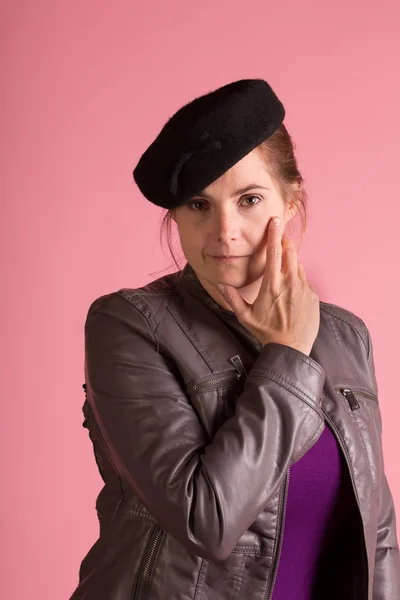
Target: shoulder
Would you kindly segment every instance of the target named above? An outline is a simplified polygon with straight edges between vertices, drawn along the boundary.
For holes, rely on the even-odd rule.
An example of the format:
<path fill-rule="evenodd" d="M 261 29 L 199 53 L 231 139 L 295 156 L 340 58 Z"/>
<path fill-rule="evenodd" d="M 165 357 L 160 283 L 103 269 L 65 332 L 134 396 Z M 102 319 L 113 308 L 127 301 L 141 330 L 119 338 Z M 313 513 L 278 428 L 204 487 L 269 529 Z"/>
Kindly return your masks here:
<path fill-rule="evenodd" d="M 336 304 L 320 301 L 320 310 L 321 318 L 326 320 L 330 319 L 339 330 L 348 334 L 353 334 L 361 340 L 368 354 L 369 354 L 370 336 L 368 328 L 364 320 L 358 315 L 348 309 Z"/>
<path fill-rule="evenodd" d="M 177 284 L 179 276 L 179 271 L 156 279 L 138 288 L 122 288 L 100 296 L 91 302 L 87 312 L 85 327 L 87 327 L 89 319 L 94 315 L 101 313 L 120 320 L 125 320 L 132 324 L 141 324 L 146 323 L 148 328 L 153 332 L 165 309 L 173 297 L 177 295 Z M 330 330 L 338 330 L 340 335 L 350 341 L 350 338 L 356 338 L 363 346 L 369 357 L 371 341 L 368 328 L 364 320 L 357 314 L 342 306 L 332 303 L 320 301 L 320 311 L 321 321 L 329 321 L 331 325 Z"/>
<path fill-rule="evenodd" d="M 122 288 L 97 297 L 91 302 L 88 308 L 86 317 L 85 328 L 94 315 L 104 314 L 119 320 L 126 320 L 132 323 L 146 321 L 151 330 L 153 330 L 162 313 L 172 297 L 176 294 L 176 285 L 179 271 L 156 279 L 142 286 L 134 288 Z"/>

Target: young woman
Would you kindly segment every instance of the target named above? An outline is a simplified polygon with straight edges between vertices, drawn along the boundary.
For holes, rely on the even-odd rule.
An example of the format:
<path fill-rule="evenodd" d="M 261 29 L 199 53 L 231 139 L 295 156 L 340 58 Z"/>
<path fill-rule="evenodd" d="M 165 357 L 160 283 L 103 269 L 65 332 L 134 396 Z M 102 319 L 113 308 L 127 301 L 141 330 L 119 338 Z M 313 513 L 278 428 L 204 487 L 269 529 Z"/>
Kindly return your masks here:
<path fill-rule="evenodd" d="M 146 199 L 167 210 L 165 224 L 176 223 L 186 264 L 184 268 L 135 289 L 122 289 L 95 299 L 89 309 L 85 325 L 85 419 L 104 486 L 96 501 L 101 535 L 81 562 L 78 585 L 70 600 L 292 600 L 393 600 L 400 598 L 400 562 L 393 500 L 385 474 L 382 452 L 382 425 L 371 338 L 364 320 L 341 306 L 320 301 L 297 258 L 297 251 L 284 229 L 295 215 L 305 216 L 306 195 L 290 137 L 284 125 L 285 108 L 266 81 L 259 79 L 235 81 L 193 100 L 175 113 L 139 160 L 133 177 Z"/>

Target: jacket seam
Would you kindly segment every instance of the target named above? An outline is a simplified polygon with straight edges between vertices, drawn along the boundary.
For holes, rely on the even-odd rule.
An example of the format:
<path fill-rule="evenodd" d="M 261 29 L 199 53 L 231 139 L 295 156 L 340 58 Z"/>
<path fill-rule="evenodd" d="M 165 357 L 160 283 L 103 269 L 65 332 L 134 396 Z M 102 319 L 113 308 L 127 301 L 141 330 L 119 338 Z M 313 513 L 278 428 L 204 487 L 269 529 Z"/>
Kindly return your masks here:
<path fill-rule="evenodd" d="M 208 356 L 204 352 L 200 352 L 198 348 L 189 334 L 183 329 L 178 321 L 177 321 L 167 305 L 164 308 L 173 319 L 176 324 L 190 342 L 196 351 L 199 355 L 204 361 L 209 369 L 211 374 L 213 372 L 212 368 L 210 364 L 210 360 Z M 140 313 L 146 321 L 153 340 L 157 347 L 157 353 L 159 350 L 159 342 L 151 325 L 148 319 L 143 311 L 135 304 L 117 292 L 117 294 Z"/>
<path fill-rule="evenodd" d="M 125 509 L 124 514 L 129 518 L 138 518 L 154 524 L 158 524 L 158 522 L 155 518 L 148 514 L 138 509 Z"/>
<path fill-rule="evenodd" d="M 361 324 L 362 328 L 365 333 L 367 342 L 366 343 L 367 355 L 367 359 L 370 366 L 371 364 L 371 340 L 369 331 L 364 321 L 359 317 L 357 317 L 359 320 Z"/>
<path fill-rule="evenodd" d="M 268 370 L 262 371 L 256 371 L 252 370 L 251 377 L 254 375 L 258 375 L 266 378 L 275 382 L 282 387 L 295 395 L 304 402 L 316 411 L 315 412 L 322 417 L 322 415 L 315 407 L 313 403 L 315 401 L 315 397 L 310 396 L 300 388 L 286 379 Z M 285 382 L 289 385 L 284 385 Z M 249 380 L 247 378 L 247 383 Z"/>
<path fill-rule="evenodd" d="M 154 342 L 155 338 L 154 333 L 148 318 L 143 310 L 136 304 L 127 299 L 126 297 L 118 292 L 116 292 L 117 296 L 121 298 L 131 306 L 137 310 L 143 317 L 145 320 L 152 335 Z"/>
<path fill-rule="evenodd" d="M 319 429 L 320 427 L 318 426 L 317 430 L 313 437 L 312 437 L 310 441 L 305 447 L 306 448 L 302 448 L 301 452 L 294 458 L 290 464 L 291 465 L 300 460 L 314 444 L 318 436 L 319 439 L 319 435 L 322 435 L 322 431 L 320 434 Z M 324 427 L 325 425 L 325 420 L 324 422 Z"/>
<path fill-rule="evenodd" d="M 357 414 L 356 416 L 352 410 L 351 415 L 356 425 L 356 428 L 358 432 L 359 438 L 364 449 L 365 454 L 367 458 L 367 461 L 373 484 L 372 488 L 375 493 L 377 489 L 377 474 L 374 475 L 373 464 L 374 462 L 373 457 L 369 451 L 363 435 L 361 429 L 362 425 L 359 426 Z M 369 414 L 368 417 L 369 419 Z"/>
<path fill-rule="evenodd" d="M 306 355 L 302 355 L 303 353 L 295 348 L 291 346 L 280 344 L 285 347 L 285 351 L 295 356 L 304 363 L 308 365 L 321 375 L 324 375 L 324 371 L 323 367 L 314 361 L 311 357 L 307 357 Z"/>
<path fill-rule="evenodd" d="M 160 351 L 160 346 L 159 341 L 155 335 L 155 333 L 151 325 L 149 320 L 144 311 L 135 304 L 117 292 L 117 295 L 127 302 L 127 303 L 135 309 L 141 314 L 145 321 L 148 327 L 148 329 L 151 335 L 152 340 L 155 344 L 156 346 L 157 356 Z"/>
<path fill-rule="evenodd" d="M 333 334 L 340 348 L 343 361 L 352 368 L 360 385 L 362 385 L 362 379 L 358 370 L 353 362 L 352 358 L 348 351 L 337 326 L 331 315 L 330 320 L 333 330 Z M 356 332 L 358 330 L 355 328 Z M 364 341 L 363 343 L 365 348 Z"/>
<path fill-rule="evenodd" d="M 241 546 L 241 545 L 233 549 L 231 553 L 246 554 L 252 554 L 272 557 L 274 552 L 270 552 L 266 551 L 264 552 L 259 550 L 257 546 L 251 545 L 245 545 Z"/>
<path fill-rule="evenodd" d="M 194 599 L 200 598 L 200 594 L 202 593 L 204 581 L 206 577 L 208 569 L 209 564 L 207 560 L 201 557 L 201 561 L 200 566 L 198 572 L 195 590 L 194 595 Z"/>
<path fill-rule="evenodd" d="M 200 351 L 196 344 L 188 332 L 184 330 L 179 322 L 169 308 L 170 307 L 166 307 L 166 310 L 179 328 L 190 342 L 196 351 L 206 364 L 210 370 L 210 374 L 214 374 L 212 366 L 212 361 L 208 355 L 204 350 Z"/>
<path fill-rule="evenodd" d="M 341 316 L 338 316 L 336 313 L 332 312 L 321 306 L 321 310 L 335 318 L 347 324 L 353 328 L 357 333 L 361 339 L 363 344 L 367 351 L 368 353 L 368 348 L 362 335 L 357 327 L 352 323 L 348 320 Z M 353 315 L 359 320 L 362 324 L 362 320 L 357 315 Z M 330 303 L 326 303 L 324 304 L 328 304 Z"/>

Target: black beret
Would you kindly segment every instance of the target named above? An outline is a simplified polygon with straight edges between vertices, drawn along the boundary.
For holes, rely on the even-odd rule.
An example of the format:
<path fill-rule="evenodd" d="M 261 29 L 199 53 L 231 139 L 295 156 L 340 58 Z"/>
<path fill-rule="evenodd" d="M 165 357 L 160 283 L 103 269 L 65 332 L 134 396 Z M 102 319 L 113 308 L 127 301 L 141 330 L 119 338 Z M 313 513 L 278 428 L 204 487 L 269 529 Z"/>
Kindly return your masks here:
<path fill-rule="evenodd" d="M 156 138 L 142 155 L 133 172 L 134 179 L 143 195 L 151 202 L 164 208 L 171 209 L 183 204 L 218 178 L 273 133 L 283 121 L 285 114 L 283 105 L 267 82 L 262 79 L 242 79 L 225 85 L 211 92 L 196 98 L 179 109 L 165 124 Z"/>

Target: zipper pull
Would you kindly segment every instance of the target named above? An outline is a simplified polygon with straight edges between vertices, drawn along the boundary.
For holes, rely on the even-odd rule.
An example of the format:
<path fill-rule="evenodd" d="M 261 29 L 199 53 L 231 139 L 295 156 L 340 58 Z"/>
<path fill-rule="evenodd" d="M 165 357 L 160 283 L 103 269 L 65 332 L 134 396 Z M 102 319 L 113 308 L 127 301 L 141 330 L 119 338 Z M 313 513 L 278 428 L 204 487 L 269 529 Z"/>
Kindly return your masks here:
<path fill-rule="evenodd" d="M 340 388 L 341 393 L 345 396 L 348 401 L 350 407 L 352 411 L 356 409 L 360 408 L 360 406 L 354 394 L 351 389 L 347 388 Z"/>
<path fill-rule="evenodd" d="M 248 375 L 243 364 L 239 355 L 235 355 L 234 357 L 229 358 L 229 362 L 231 362 L 235 368 L 236 372 L 237 370 L 236 376 L 238 380 L 242 378 L 242 379 L 246 379 Z"/>

